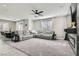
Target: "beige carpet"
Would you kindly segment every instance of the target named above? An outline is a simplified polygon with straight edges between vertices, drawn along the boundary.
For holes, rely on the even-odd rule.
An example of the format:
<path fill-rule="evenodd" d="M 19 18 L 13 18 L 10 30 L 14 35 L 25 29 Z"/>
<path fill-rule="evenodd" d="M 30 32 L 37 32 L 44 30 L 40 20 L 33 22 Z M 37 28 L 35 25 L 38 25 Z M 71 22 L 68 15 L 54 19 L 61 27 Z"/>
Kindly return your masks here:
<path fill-rule="evenodd" d="M 28 55 L 33 56 L 74 56 L 74 54 L 71 48 L 68 43 L 68 41 L 62 40 L 48 40 L 36 38 L 31 38 L 33 39 L 24 40 L 26 41 L 21 41 L 16 43 L 9 41 L 6 42 L 7 44 L 16 49 Z"/>
<path fill-rule="evenodd" d="M 28 56 L 28 55 L 16 49 L 9 46 L 10 45 L 5 44 L 5 42 L 0 39 L 0 56 Z"/>

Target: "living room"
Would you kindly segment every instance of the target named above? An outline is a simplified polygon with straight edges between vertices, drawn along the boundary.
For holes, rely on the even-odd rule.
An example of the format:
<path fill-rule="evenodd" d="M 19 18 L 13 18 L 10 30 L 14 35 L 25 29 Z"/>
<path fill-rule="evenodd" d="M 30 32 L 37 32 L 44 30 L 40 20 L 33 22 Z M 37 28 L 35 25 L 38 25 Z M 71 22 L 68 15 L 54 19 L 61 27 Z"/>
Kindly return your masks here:
<path fill-rule="evenodd" d="M 64 30 L 70 27 L 73 26 L 71 27 L 75 28 L 76 27 L 75 25 L 71 26 L 73 25 L 71 24 L 75 22 L 76 21 L 72 22 L 71 18 L 71 13 L 70 6 L 71 8 L 71 3 L 54 3 L 56 4 L 50 3 L 34 3 L 36 4 L 28 3 L 30 4 L 24 3 L 12 3 L 14 4 L 10 3 L 2 3 L 1 5 L 0 3 L 1 8 L 0 6 L 0 30 L 1 34 L 0 36 L 2 41 L 1 42 L 3 41 L 2 45 L 4 43 L 5 43 L 5 47 L 6 45 L 11 46 L 9 47 L 15 50 L 8 50 L 7 46 L 5 49 L 4 48 L 4 47 L 2 48 L 5 52 L 0 55 L 10 55 L 11 55 L 12 52 L 12 56 L 13 55 L 21 55 L 38 56 L 46 56 L 46 55 L 50 56 L 54 55 L 52 56 L 60 55 L 58 56 L 67 55 L 74 55 L 76 54 L 76 49 L 72 46 L 75 45 L 71 39 L 70 42 L 70 46 L 68 42 L 68 41 L 65 40 L 65 36 L 67 39 L 66 34 L 66 32 Z M 15 51 L 18 50 L 19 52 Z M 10 51 L 14 51 L 14 54 L 13 52 Z M 10 52 L 10 54 L 9 54 L 8 52 Z M 74 5 L 73 3 L 72 5 Z M 74 49 L 75 51 L 73 51 Z M 9 51 L 7 52 L 5 51 Z M 76 37 L 76 34 L 75 35 Z"/>

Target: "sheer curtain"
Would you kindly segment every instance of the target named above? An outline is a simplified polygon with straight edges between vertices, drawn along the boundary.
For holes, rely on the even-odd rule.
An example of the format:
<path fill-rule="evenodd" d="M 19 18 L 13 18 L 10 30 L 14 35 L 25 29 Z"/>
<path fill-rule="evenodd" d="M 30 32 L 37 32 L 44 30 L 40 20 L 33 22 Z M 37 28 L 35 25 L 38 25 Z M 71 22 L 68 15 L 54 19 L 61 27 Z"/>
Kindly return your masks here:
<path fill-rule="evenodd" d="M 34 20 L 34 30 L 39 31 L 43 30 L 41 28 L 41 24 L 40 20 L 36 20 L 35 22 Z"/>
<path fill-rule="evenodd" d="M 43 20 L 42 22 L 41 20 L 42 31 L 46 32 L 48 29 L 48 21 L 47 20 Z"/>
<path fill-rule="evenodd" d="M 0 22 L 0 33 L 2 30 L 2 24 Z"/>
<path fill-rule="evenodd" d="M 45 32 L 49 31 L 53 31 L 53 23 L 52 19 L 41 19 L 43 20 L 38 20 L 34 21 L 34 29 L 37 31 Z"/>
<path fill-rule="evenodd" d="M 43 20 L 42 22 L 41 20 L 42 31 L 46 31 L 44 32 L 48 31 L 52 31 L 53 29 L 53 27 L 52 22 L 53 24 L 52 20 Z"/>
<path fill-rule="evenodd" d="M 1 30 L 6 31 L 10 31 L 10 26 L 9 25 L 11 24 L 7 23 L 3 23 L 3 29 Z"/>

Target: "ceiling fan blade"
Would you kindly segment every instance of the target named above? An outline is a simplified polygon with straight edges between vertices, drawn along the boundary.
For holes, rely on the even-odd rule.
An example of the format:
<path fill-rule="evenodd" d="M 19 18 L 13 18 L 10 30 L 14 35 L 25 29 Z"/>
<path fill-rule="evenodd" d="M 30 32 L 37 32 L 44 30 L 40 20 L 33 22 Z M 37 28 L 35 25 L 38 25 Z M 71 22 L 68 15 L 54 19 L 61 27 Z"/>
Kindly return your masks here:
<path fill-rule="evenodd" d="M 41 11 L 38 13 L 43 13 L 45 11 Z"/>
<path fill-rule="evenodd" d="M 35 13 L 35 11 L 33 9 L 32 11 Z"/>
<path fill-rule="evenodd" d="M 39 13 L 39 14 L 36 15 L 42 16 L 43 16 L 43 15 Z"/>

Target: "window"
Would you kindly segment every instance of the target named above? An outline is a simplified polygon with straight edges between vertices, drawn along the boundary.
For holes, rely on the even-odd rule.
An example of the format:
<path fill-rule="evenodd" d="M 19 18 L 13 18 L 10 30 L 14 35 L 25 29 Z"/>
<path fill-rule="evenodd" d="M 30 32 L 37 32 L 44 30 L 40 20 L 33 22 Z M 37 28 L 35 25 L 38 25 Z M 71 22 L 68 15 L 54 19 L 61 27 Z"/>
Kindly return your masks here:
<path fill-rule="evenodd" d="M 50 19 L 45 19 L 41 20 L 35 20 L 34 23 L 34 29 L 37 31 L 41 31 L 45 32 L 48 31 L 52 31 L 53 27 L 53 21 Z"/>
<path fill-rule="evenodd" d="M 3 31 L 10 31 L 9 23 L 3 23 Z"/>
<path fill-rule="evenodd" d="M 23 26 L 22 22 L 17 22 L 16 26 L 16 30 L 21 31 L 23 30 Z"/>
<path fill-rule="evenodd" d="M 52 24 L 52 20 L 43 20 L 41 21 L 42 31 L 46 31 L 44 32 L 48 31 L 52 31 L 53 25 Z"/>

